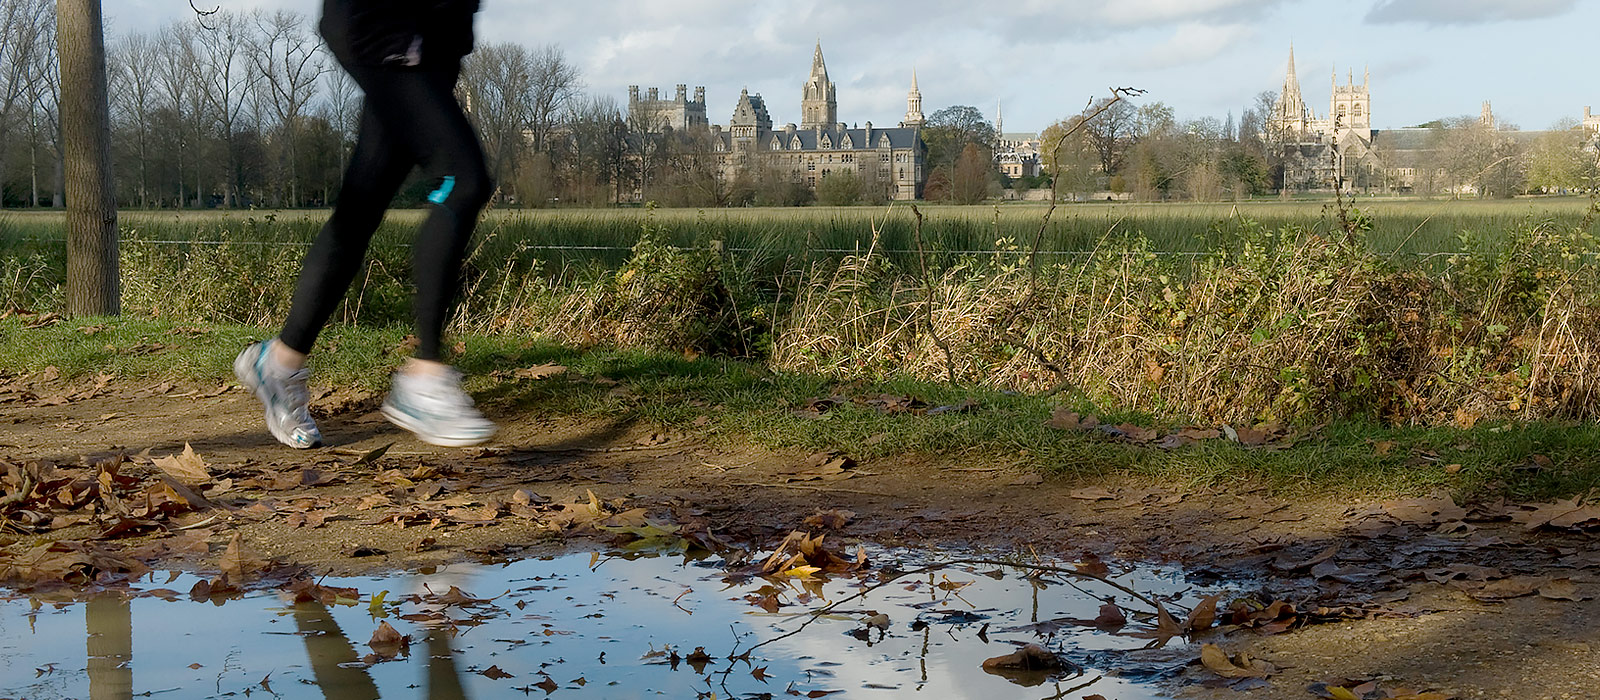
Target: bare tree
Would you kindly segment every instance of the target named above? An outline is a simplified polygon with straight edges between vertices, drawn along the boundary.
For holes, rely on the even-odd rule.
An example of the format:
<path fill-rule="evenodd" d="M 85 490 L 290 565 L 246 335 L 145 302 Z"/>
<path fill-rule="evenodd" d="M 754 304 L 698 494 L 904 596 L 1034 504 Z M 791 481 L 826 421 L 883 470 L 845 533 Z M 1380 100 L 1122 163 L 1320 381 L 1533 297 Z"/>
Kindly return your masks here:
<path fill-rule="evenodd" d="M 204 101 L 208 115 L 220 133 L 226 154 L 227 172 L 222 184 L 225 206 L 240 206 L 243 175 L 240 165 L 239 130 L 245 125 L 246 109 L 255 86 L 261 76 L 246 54 L 245 48 L 253 28 L 243 15 L 224 11 L 208 18 L 212 26 L 196 33 L 198 53 L 192 65 L 199 94 Z"/>
<path fill-rule="evenodd" d="M 40 54 L 47 48 L 45 39 L 50 33 L 53 3 L 48 0 L 0 0 L 0 133 L 16 134 L 15 125 L 25 108 L 29 113 L 28 123 L 32 126 L 33 92 L 40 73 L 48 63 Z M 12 139 L 0 138 L 0 175 L 6 172 L 5 165 L 11 150 Z"/>
<path fill-rule="evenodd" d="M 288 200 L 292 206 L 298 206 L 300 199 L 295 165 L 297 161 L 296 145 L 302 118 L 315 97 L 319 81 L 331 68 L 319 48 L 319 42 L 302 14 L 280 10 L 270 14 L 258 10 L 249 16 L 256 30 L 247 35 L 250 58 L 259 77 L 258 91 L 277 124 L 277 142 L 282 153 L 280 168 L 287 176 Z"/>
<path fill-rule="evenodd" d="M 204 129 L 203 114 L 204 102 L 193 67 L 198 55 L 194 26 L 188 23 L 176 22 L 161 30 L 157 37 L 155 75 L 162 108 L 169 110 L 177 129 L 170 140 L 176 168 L 176 188 L 177 206 L 182 209 L 189 200 L 186 184 L 186 164 L 193 163 L 193 175 L 196 185 L 194 193 L 198 197 L 202 175 L 199 166 L 199 152 Z"/>
<path fill-rule="evenodd" d="M 528 132 L 532 119 L 531 98 L 533 91 L 531 81 L 533 68 L 530 54 L 524 46 L 511 43 L 500 43 L 480 47 L 464 61 L 460 88 L 465 106 L 483 141 L 492 177 L 504 188 L 515 188 L 514 183 L 528 145 Z"/>
<path fill-rule="evenodd" d="M 580 73 L 576 66 L 568 62 L 560 49 L 555 46 L 545 46 L 528 51 L 529 76 L 528 114 L 531 145 L 535 152 L 549 153 L 552 133 L 568 103 L 577 97 L 581 89 Z"/>
<path fill-rule="evenodd" d="M 57 31 L 62 81 L 61 122 L 66 152 L 68 206 L 67 217 L 67 311 L 75 315 L 114 315 L 120 311 L 117 215 L 112 168 L 109 109 L 103 28 L 100 0 L 59 0 L 57 8 Z"/>
<path fill-rule="evenodd" d="M 131 149 L 138 175 L 136 190 L 137 200 L 141 208 L 149 208 L 150 178 L 148 165 L 150 160 L 151 113 L 156 103 L 158 87 L 157 83 L 158 63 L 154 42 L 147 34 L 133 33 L 124 36 L 116 42 L 111 50 L 110 67 L 110 88 L 114 110 L 131 133 Z"/>

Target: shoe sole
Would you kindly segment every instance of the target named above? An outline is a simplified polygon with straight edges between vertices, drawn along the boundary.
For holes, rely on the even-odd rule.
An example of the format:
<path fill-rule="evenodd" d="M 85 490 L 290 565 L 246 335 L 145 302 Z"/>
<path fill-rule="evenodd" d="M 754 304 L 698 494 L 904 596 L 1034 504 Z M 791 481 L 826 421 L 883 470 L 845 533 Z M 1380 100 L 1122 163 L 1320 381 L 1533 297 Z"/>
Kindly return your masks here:
<path fill-rule="evenodd" d="M 473 437 L 454 437 L 437 435 L 423 431 L 411 416 L 403 411 L 385 403 L 380 410 L 381 414 L 391 423 L 410 432 L 423 442 L 429 444 L 444 447 L 470 447 L 485 444 L 491 440 L 494 433 Z"/>
<path fill-rule="evenodd" d="M 245 353 L 241 353 L 236 359 L 233 365 L 233 369 L 236 377 L 245 388 L 249 389 L 262 405 L 264 421 L 271 435 L 280 443 L 295 449 L 305 450 L 320 447 L 323 442 L 319 440 L 307 445 L 300 444 L 274 424 L 271 418 L 270 402 L 268 397 L 263 395 L 263 385 L 255 382 L 254 377 L 255 371 L 254 362 L 246 362 Z"/>

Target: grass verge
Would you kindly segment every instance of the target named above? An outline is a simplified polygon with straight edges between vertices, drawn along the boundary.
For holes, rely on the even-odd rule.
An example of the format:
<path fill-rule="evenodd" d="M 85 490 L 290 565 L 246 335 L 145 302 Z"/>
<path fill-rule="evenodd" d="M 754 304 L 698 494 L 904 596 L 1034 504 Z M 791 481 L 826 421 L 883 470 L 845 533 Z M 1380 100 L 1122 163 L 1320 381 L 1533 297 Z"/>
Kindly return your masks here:
<path fill-rule="evenodd" d="M 1358 421 L 1334 422 L 1295 446 L 1275 451 L 1246 448 L 1220 439 L 1170 451 L 1118 442 L 1100 435 L 1051 429 L 1044 422 L 1058 406 L 1095 412 L 1112 422 L 1130 421 L 1150 427 L 1179 427 L 1068 395 L 1044 396 L 907 379 L 842 385 L 822 376 L 774 372 L 757 363 L 630 350 L 576 349 L 521 335 L 465 337 L 457 363 L 473 377 L 468 387 L 493 411 L 587 418 L 633 418 L 708 435 L 709 439 L 808 450 L 840 450 L 862 459 L 898 455 L 926 456 L 930 462 L 1027 466 L 1071 479 L 1131 474 L 1172 483 L 1228 487 L 1239 482 L 1267 485 L 1285 493 L 1401 494 L 1446 488 L 1465 498 L 1499 496 L 1534 499 L 1584 492 L 1600 485 L 1600 426 L 1582 422 L 1482 422 L 1472 428 L 1399 428 Z M 70 320 L 39 328 L 27 328 L 37 317 L 0 318 L 0 375 L 55 368 L 66 378 L 107 372 L 129 380 L 227 381 L 233 357 L 247 341 L 267 336 L 271 331 L 238 325 L 188 324 L 128 318 Z M 317 382 L 382 390 L 389 372 L 404 356 L 405 329 L 333 326 L 325 333 L 313 362 Z M 834 395 L 911 397 L 929 406 L 949 406 L 973 399 L 974 410 L 935 415 L 886 412 L 849 402 L 821 414 L 800 410 L 810 399 Z M 565 365 L 569 372 L 553 380 L 525 381 L 493 377 L 494 372 L 550 363 Z"/>

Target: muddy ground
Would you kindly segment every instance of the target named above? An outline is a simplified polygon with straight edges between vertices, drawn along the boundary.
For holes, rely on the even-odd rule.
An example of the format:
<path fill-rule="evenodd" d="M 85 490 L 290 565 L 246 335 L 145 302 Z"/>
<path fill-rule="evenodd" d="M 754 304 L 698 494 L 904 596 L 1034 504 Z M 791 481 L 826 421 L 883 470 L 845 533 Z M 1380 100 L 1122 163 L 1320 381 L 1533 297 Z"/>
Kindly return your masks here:
<path fill-rule="evenodd" d="M 1246 483 L 1190 488 L 1112 477 L 1087 482 L 1044 479 L 989 455 L 909 455 L 854 464 L 823 456 L 769 450 L 735 437 L 601 419 L 577 419 L 486 408 L 505 430 L 489 449 L 457 450 L 428 447 L 380 420 L 374 396 L 334 394 L 318 398 L 327 448 L 301 453 L 277 445 L 263 429 L 256 401 L 237 388 L 123 381 L 71 383 L 35 376 L 10 378 L 0 393 L 0 462 L 78 464 L 97 455 L 129 454 L 128 473 L 155 472 L 152 460 L 193 448 L 215 478 L 204 497 L 225 507 L 174 516 L 164 527 L 207 539 L 205 546 L 171 553 L 159 565 L 214 571 L 219 553 L 236 531 L 258 556 L 306 565 L 318 573 L 349 574 L 418 567 L 473 557 L 529 556 L 570 545 L 549 522 L 506 515 L 518 506 L 586 501 L 590 491 L 613 510 L 644 508 L 660 521 L 702 523 L 720 538 L 768 547 L 820 510 L 846 510 L 854 515 L 835 537 L 923 548 L 969 548 L 1075 562 L 1093 553 L 1106 561 L 1180 562 L 1203 581 L 1225 581 L 1262 602 L 1286 601 L 1295 611 L 1272 619 L 1246 615 L 1202 639 L 1268 662 L 1276 668 L 1264 682 L 1223 679 L 1197 666 L 1173 687 L 1178 697 L 1310 698 L 1314 682 L 1349 687 L 1376 680 L 1373 698 L 1431 691 L 1457 698 L 1594 698 L 1600 665 L 1600 545 L 1582 529 L 1600 521 L 1574 503 L 1558 507 L 1492 503 L 1456 505 L 1447 498 L 1389 500 L 1276 494 Z M 0 536 L 13 552 L 48 539 L 94 538 L 97 529 L 87 522 L 40 534 Z"/>

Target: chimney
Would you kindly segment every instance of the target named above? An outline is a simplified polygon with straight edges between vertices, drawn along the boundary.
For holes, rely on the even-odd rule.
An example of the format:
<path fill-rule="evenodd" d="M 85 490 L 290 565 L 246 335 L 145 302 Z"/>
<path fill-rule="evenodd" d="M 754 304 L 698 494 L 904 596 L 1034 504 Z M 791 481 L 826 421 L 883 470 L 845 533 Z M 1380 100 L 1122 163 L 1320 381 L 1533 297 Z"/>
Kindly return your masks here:
<path fill-rule="evenodd" d="M 694 101 L 697 103 L 705 103 L 705 87 L 700 86 L 695 88 Z"/>
<path fill-rule="evenodd" d="M 636 85 L 630 85 L 628 89 L 630 102 L 637 102 L 639 98 L 640 87 Z"/>
<path fill-rule="evenodd" d="M 649 101 L 657 101 L 659 98 L 659 91 L 656 87 L 652 87 L 648 89 L 647 93 Z"/>
<path fill-rule="evenodd" d="M 687 86 L 684 84 L 678 84 L 676 87 L 675 99 L 680 102 L 687 101 Z"/>
<path fill-rule="evenodd" d="M 870 148 L 872 144 L 873 126 L 871 121 L 867 121 L 865 124 L 865 142 L 863 145 L 864 148 Z"/>
<path fill-rule="evenodd" d="M 792 136 L 796 133 L 797 129 L 797 125 L 793 123 L 788 123 L 785 127 L 785 133 Z"/>

